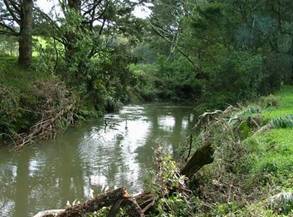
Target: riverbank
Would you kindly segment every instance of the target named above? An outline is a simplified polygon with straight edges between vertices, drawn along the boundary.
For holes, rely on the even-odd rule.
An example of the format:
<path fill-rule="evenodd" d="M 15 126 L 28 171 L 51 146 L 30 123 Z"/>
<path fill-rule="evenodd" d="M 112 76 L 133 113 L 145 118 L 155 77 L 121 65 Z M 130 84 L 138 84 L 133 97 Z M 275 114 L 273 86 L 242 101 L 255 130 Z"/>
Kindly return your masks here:
<path fill-rule="evenodd" d="M 213 133 L 210 140 L 213 141 L 215 148 L 215 159 L 213 163 L 198 174 L 196 180 L 199 185 L 195 186 L 194 190 L 199 193 L 199 198 L 202 203 L 201 211 L 206 214 L 202 214 L 198 213 L 198 217 L 207 215 L 218 216 L 292 216 L 293 212 L 293 196 L 292 198 L 293 169 L 293 86 L 286 86 L 273 95 L 261 98 L 257 101 L 246 106 L 242 106 L 238 108 L 228 108 L 225 114 L 216 117 L 216 121 L 210 123 L 213 128 L 208 131 Z"/>
<path fill-rule="evenodd" d="M 36 139 L 45 139 L 54 137 L 59 129 L 64 129 L 75 121 L 77 117 L 79 99 L 77 94 L 67 88 L 64 82 L 59 78 L 49 71 L 43 70 L 38 66 L 27 69 L 23 69 L 16 64 L 16 57 L 1 57 L 0 66 L 0 101 L 1 105 L 0 110 L 0 143 L 5 144 L 14 145 L 17 149 L 32 142 Z"/>
<path fill-rule="evenodd" d="M 176 193 L 171 197 L 158 199 L 150 216 L 163 215 L 167 213 L 177 216 L 190 216 L 190 214 L 197 216 L 227 216 L 232 215 L 241 216 L 257 216 L 257 212 L 262 216 L 290 216 L 292 212 L 292 196 L 293 146 L 292 116 L 293 112 L 293 86 L 286 86 L 273 95 L 261 98 L 253 103 L 235 107 L 230 107 L 224 111 L 213 113 L 206 113 L 207 116 L 202 116 L 203 120 L 193 133 L 192 152 L 205 143 L 210 142 L 215 149 L 214 162 L 201 170 L 189 183 L 189 187 L 192 191 L 192 195 L 184 195 Z M 15 58 L 7 57 L 1 59 L 0 92 L 1 105 L 0 110 L 1 114 L 0 118 L 1 140 L 14 145 L 20 144 L 20 147 L 38 138 L 53 138 L 58 130 L 66 128 L 80 118 L 95 114 L 81 108 L 84 104 L 80 100 L 78 93 L 68 89 L 61 79 L 53 74 L 41 72 L 35 69 L 24 70 L 15 66 Z M 173 126 L 175 130 L 189 121 L 172 119 L 173 111 L 167 111 L 165 119 L 155 118 L 154 127 L 164 126 L 164 130 L 154 134 L 154 138 L 160 134 L 165 135 L 165 131 L 169 131 Z M 174 154 L 181 157 L 182 161 L 186 158 L 190 142 L 182 142 L 182 154 L 177 150 Z M 275 195 L 286 195 L 291 200 L 276 204 L 268 202 Z M 122 138 L 120 133 L 114 146 L 120 147 Z M 157 195 L 158 185 L 147 187 Z M 167 160 L 165 166 L 174 168 L 174 161 Z M 130 122 L 126 122 L 121 129 L 129 129 L 137 126 L 129 126 Z M 171 180 L 176 187 L 180 178 Z M 151 140 L 148 143 L 151 148 L 156 141 Z M 145 153 L 146 149 L 138 148 L 138 152 Z M 114 124 L 107 126 L 115 129 L 116 125 Z M 170 173 L 163 178 L 170 179 Z M 174 141 L 179 136 L 178 132 L 174 137 Z M 53 204 L 48 208 L 53 208 L 57 206 Z M 24 165 L 28 166 L 28 158 Z M 71 195 L 71 199 L 75 199 L 75 195 Z M 177 207 L 181 207 L 179 214 Z M 141 131 L 148 130 L 142 127 Z M 70 149 L 71 145 L 64 148 Z M 68 181 L 64 186 L 69 185 Z M 209 135 L 207 139 L 204 135 Z M 84 169 L 79 169 L 81 173 Z M 105 156 L 110 153 L 106 152 Z"/>
<path fill-rule="evenodd" d="M 293 101 L 293 86 L 285 86 L 273 95 L 266 96 L 245 105 L 230 106 L 223 111 L 207 112 L 200 116 L 194 131 L 191 153 L 196 151 L 201 146 L 211 144 L 215 151 L 213 163 L 209 164 L 196 173 L 188 183 L 191 193 L 186 195 L 179 192 L 174 193 L 169 197 L 164 197 L 158 200 L 155 206 L 154 211 L 150 216 L 195 216 L 199 217 L 208 216 L 230 216 L 245 217 L 249 216 L 256 217 L 261 216 L 272 217 L 293 215 L 293 191 L 292 187 L 293 179 Z M 167 180 L 172 182 L 171 186 L 176 186 L 182 181 L 173 179 L 167 176 Z M 165 168 L 174 168 L 172 162 Z M 188 148 L 184 147 L 186 153 Z M 186 164 L 181 161 L 181 165 Z"/>
<path fill-rule="evenodd" d="M 61 64 L 58 69 L 50 70 L 49 64 L 44 62 L 40 57 L 35 57 L 32 67 L 25 69 L 17 65 L 17 59 L 13 56 L 1 56 L 0 61 L 0 133 L 0 144 L 13 146 L 19 149 L 28 144 L 40 139 L 47 139 L 54 138 L 58 132 L 68 128 L 67 127 L 80 121 L 101 117 L 104 113 L 117 111 L 122 106 L 122 102 L 126 103 L 133 102 L 140 103 L 147 99 L 134 87 L 127 87 L 126 93 L 115 90 L 116 86 L 107 85 L 102 82 L 96 82 L 97 87 L 90 91 L 85 90 L 82 84 L 73 84 L 69 81 L 65 82 L 65 77 L 68 76 L 64 72 L 60 73 L 55 72 L 63 68 Z M 155 97 L 149 101 L 157 101 L 159 100 Z"/>

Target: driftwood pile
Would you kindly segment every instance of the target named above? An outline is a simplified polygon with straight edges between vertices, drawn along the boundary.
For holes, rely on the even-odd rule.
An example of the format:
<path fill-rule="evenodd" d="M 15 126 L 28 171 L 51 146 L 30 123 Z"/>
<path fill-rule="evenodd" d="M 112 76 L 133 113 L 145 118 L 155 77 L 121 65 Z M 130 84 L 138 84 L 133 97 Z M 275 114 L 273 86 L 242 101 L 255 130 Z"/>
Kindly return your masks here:
<path fill-rule="evenodd" d="M 127 191 L 123 188 L 119 188 L 117 189 L 100 195 L 93 199 L 86 201 L 85 203 L 76 205 L 68 208 L 56 215 L 58 217 L 78 217 L 85 216 L 86 213 L 91 213 L 99 210 L 105 207 L 111 207 L 107 217 L 112 217 L 116 216 L 119 212 L 120 208 L 124 208 L 129 217 L 141 217 L 145 216 L 145 214 L 154 204 L 155 199 L 153 195 L 144 193 L 138 195 L 134 197 L 130 196 Z M 45 216 L 49 217 L 50 215 Z"/>
<path fill-rule="evenodd" d="M 138 195 L 134 197 L 130 196 L 127 191 L 123 188 L 119 188 L 100 195 L 93 199 L 89 200 L 82 204 L 78 204 L 73 206 L 66 209 L 55 210 L 51 210 L 43 211 L 33 217 L 80 217 L 84 216 L 88 213 L 92 213 L 101 209 L 105 207 L 111 207 L 109 212 L 107 216 L 110 217 L 114 217 L 120 212 L 120 208 L 124 208 L 129 217 L 143 217 L 153 206 L 155 202 L 155 198 L 154 195 L 147 193 L 143 193 Z"/>
<path fill-rule="evenodd" d="M 15 135 L 15 145 L 17 149 L 20 149 L 27 144 L 31 143 L 36 139 L 43 139 L 41 140 L 49 139 L 55 136 L 58 128 L 58 123 L 63 122 L 69 124 L 73 122 L 73 118 L 74 112 L 76 105 L 76 101 L 73 95 L 68 91 L 63 83 L 51 81 L 45 82 L 36 82 L 33 87 L 33 94 L 37 99 L 38 104 L 36 106 L 36 110 L 31 112 L 38 116 L 39 120 L 25 133 L 22 133 Z"/>

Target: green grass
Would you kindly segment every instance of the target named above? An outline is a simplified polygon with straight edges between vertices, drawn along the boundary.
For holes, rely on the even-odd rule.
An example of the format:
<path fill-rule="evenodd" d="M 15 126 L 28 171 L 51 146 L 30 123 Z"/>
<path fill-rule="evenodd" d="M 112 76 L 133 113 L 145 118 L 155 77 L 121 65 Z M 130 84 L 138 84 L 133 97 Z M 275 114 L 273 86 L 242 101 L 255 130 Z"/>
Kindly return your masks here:
<path fill-rule="evenodd" d="M 241 183 L 250 195 L 254 192 L 258 193 L 253 199 L 248 201 L 244 206 L 236 206 L 240 201 L 236 201 L 234 209 L 230 208 L 232 203 L 224 203 L 214 209 L 218 217 L 219 216 L 237 216 L 241 217 L 252 216 L 263 216 L 267 217 L 288 216 L 292 216 L 293 212 L 290 203 L 283 206 L 288 208 L 278 208 L 278 212 L 268 207 L 266 203 L 266 199 L 273 195 L 283 192 L 293 192 L 293 130 L 292 125 L 275 124 L 274 128 L 260 133 L 253 134 L 244 140 L 243 144 L 246 148 L 244 161 L 240 162 L 242 168 L 241 175 L 245 175 Z M 285 86 L 280 91 L 275 94 L 278 102 L 277 106 L 271 106 L 261 111 L 261 115 L 265 120 L 264 124 L 272 121 L 273 120 L 285 120 L 289 115 L 293 115 L 293 86 Z M 270 95 L 269 97 L 261 98 L 259 104 L 263 103 L 265 98 L 268 102 L 276 97 Z M 243 110 L 241 115 L 245 115 L 247 111 Z M 215 214 L 211 216 L 216 216 Z"/>
<path fill-rule="evenodd" d="M 35 66 L 29 69 L 24 69 L 20 67 L 17 63 L 17 58 L 12 56 L 0 56 L 0 84 L 21 92 L 29 89 L 35 80 L 46 80 L 51 78 L 53 76 L 48 73 L 45 73 L 42 71 L 37 70 Z M 33 60 L 36 61 L 36 59 Z"/>
<path fill-rule="evenodd" d="M 246 142 L 248 145 L 251 154 L 252 164 L 251 172 L 255 174 L 270 175 L 275 178 L 276 184 L 281 188 L 288 189 L 293 182 L 293 160 L 293 130 L 292 126 L 287 128 L 282 128 L 272 129 L 261 134 L 258 134 L 247 139 Z M 288 116 L 289 115 L 293 115 L 293 86 L 286 86 L 277 93 L 276 94 L 279 102 L 277 107 L 271 107 L 263 111 L 262 114 L 265 120 L 269 121 L 275 119 Z"/>
<path fill-rule="evenodd" d="M 280 187 L 287 187 L 287 182 L 289 180 L 284 180 L 293 170 L 293 129 L 274 129 L 249 139 L 249 142 L 251 153 L 255 157 L 251 158 L 255 160 L 252 168 L 252 172 L 258 174 L 269 174 L 279 178 L 278 182 L 282 185 L 286 185 Z"/>

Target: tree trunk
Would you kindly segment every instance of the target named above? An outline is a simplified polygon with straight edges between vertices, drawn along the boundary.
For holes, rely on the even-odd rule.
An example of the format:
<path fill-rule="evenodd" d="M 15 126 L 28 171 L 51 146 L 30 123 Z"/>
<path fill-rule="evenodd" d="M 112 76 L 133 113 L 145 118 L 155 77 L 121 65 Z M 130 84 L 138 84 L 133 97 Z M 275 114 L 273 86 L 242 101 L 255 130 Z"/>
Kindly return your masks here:
<path fill-rule="evenodd" d="M 20 26 L 19 47 L 19 56 L 18 61 L 21 66 L 27 67 L 31 65 L 32 61 L 32 34 L 33 14 L 32 15 L 33 7 L 33 0 L 23 0 L 21 7 L 21 15 Z"/>

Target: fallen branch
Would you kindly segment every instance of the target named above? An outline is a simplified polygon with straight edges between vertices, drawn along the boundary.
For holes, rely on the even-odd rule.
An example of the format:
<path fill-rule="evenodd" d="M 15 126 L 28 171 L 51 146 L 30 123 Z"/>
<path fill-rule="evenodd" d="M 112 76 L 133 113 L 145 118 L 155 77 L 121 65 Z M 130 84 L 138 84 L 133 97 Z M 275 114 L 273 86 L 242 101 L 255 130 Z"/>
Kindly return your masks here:
<path fill-rule="evenodd" d="M 57 215 L 57 217 L 81 217 L 87 213 L 91 213 L 99 210 L 104 207 L 108 207 L 115 203 L 119 200 L 129 197 L 127 192 L 124 188 L 121 188 L 114 190 L 98 196 L 96 198 L 86 201 L 85 203 L 76 205 L 68 208 L 63 212 Z"/>
<path fill-rule="evenodd" d="M 153 194 L 149 193 L 142 193 L 134 197 L 137 202 L 141 208 L 144 214 L 146 214 L 155 204 L 155 196 Z"/>
<path fill-rule="evenodd" d="M 125 198 L 123 202 L 122 201 L 122 206 L 126 208 L 126 213 L 127 213 L 129 217 L 143 217 L 145 216 L 143 211 L 137 202 L 134 198 Z"/>
<path fill-rule="evenodd" d="M 272 124 L 270 123 L 267 124 L 261 127 L 255 132 L 254 131 L 254 136 L 258 135 L 272 129 Z"/>
<path fill-rule="evenodd" d="M 212 112 L 206 112 L 199 116 L 198 119 L 197 123 L 195 124 L 195 128 L 201 128 L 202 126 L 209 125 L 207 124 L 217 116 L 224 113 L 223 112 L 222 110 L 216 110 Z"/>

